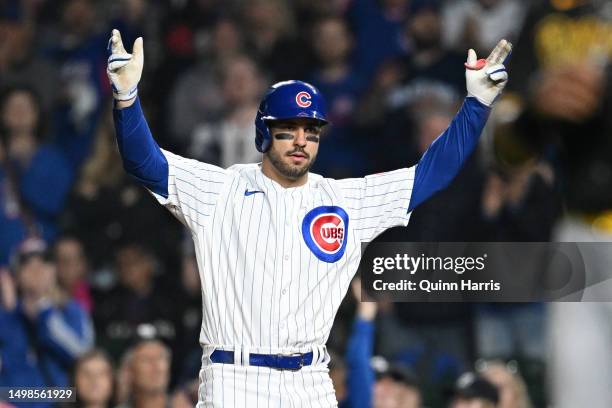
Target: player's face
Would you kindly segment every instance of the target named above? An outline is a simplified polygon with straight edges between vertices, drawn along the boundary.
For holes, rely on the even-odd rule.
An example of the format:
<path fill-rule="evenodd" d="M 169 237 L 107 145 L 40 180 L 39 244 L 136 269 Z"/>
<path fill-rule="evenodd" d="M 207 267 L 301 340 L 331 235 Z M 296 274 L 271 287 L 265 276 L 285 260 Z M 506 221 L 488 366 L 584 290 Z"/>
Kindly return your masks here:
<path fill-rule="evenodd" d="M 278 121 L 271 125 L 270 129 L 273 141 L 270 149 L 266 154 L 271 163 L 277 172 L 284 177 L 291 180 L 297 180 L 304 176 L 309 170 L 316 158 L 322 128 L 318 121 L 310 119 L 294 119 L 296 120 Z"/>

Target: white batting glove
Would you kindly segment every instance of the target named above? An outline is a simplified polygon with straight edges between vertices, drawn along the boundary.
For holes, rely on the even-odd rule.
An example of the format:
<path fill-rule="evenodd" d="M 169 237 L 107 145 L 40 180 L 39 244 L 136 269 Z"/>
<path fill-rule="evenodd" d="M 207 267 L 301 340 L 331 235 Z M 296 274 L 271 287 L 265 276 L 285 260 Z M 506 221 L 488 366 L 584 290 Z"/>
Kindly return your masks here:
<path fill-rule="evenodd" d="M 113 89 L 113 95 L 116 100 L 125 101 L 133 99 L 137 94 L 137 86 L 141 78 L 144 62 L 143 45 L 143 41 L 142 37 L 137 38 L 133 45 L 132 54 L 127 53 L 123 45 L 119 30 L 113 29 L 108 45 L 108 50 L 110 54 L 107 67 L 107 74 Z"/>
<path fill-rule="evenodd" d="M 512 51 L 512 44 L 505 40 L 501 40 L 487 58 L 478 60 L 475 52 L 472 48 L 468 52 L 467 62 L 465 63 L 466 71 L 466 83 L 468 96 L 473 97 L 485 105 L 490 107 L 502 92 L 508 81 L 508 75 L 504 63 Z"/>

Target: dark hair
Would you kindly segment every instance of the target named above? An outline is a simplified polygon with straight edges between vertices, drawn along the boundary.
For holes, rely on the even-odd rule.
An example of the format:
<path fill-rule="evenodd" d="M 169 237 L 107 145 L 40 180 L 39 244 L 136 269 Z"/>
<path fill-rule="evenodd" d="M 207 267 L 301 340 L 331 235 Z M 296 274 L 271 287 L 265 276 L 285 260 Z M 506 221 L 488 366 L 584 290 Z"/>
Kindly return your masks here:
<path fill-rule="evenodd" d="M 46 130 L 43 106 L 42 107 L 41 99 L 38 92 L 32 87 L 26 84 L 13 84 L 6 87 L 0 91 L 0 142 L 5 144 L 8 131 L 3 121 L 3 115 L 7 102 L 14 94 L 22 92 L 27 94 L 32 101 L 38 113 L 38 119 L 35 131 L 35 137 L 38 142 L 42 142 L 44 138 Z"/>
<path fill-rule="evenodd" d="M 110 365 L 111 369 L 114 369 L 114 365 L 112 360 L 106 352 L 102 349 L 95 348 L 88 351 L 83 354 L 75 361 L 74 368 L 74 377 L 76 376 L 76 372 L 81 365 L 88 361 L 96 358 L 100 358 L 106 361 Z"/>
<path fill-rule="evenodd" d="M 98 358 L 102 359 L 108 363 L 111 369 L 111 376 L 113 377 L 111 381 L 111 385 L 112 387 L 108 402 L 111 403 L 114 397 L 113 395 L 115 391 L 114 388 L 114 375 L 115 367 L 113 361 L 105 351 L 101 349 L 94 348 L 83 354 L 76 360 L 73 366 L 71 378 L 72 385 L 76 388 L 76 379 L 77 373 L 80 367 L 87 362 L 94 359 Z M 76 402 L 81 404 L 81 400 L 77 388 L 76 393 Z M 65 406 L 68 408 L 69 404 Z"/>

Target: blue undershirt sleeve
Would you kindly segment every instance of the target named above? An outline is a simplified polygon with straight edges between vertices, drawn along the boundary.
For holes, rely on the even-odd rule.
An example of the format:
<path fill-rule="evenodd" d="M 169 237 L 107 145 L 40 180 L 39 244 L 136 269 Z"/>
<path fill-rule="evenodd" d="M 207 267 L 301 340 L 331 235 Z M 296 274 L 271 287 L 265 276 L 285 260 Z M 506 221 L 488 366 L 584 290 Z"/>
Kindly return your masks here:
<path fill-rule="evenodd" d="M 370 364 L 370 360 L 373 354 L 374 342 L 374 322 L 357 318 L 353 324 L 352 332 L 347 345 L 346 357 L 347 371 L 346 386 L 347 384 L 347 405 L 353 408 L 364 408 L 371 407 L 372 401 L 372 392 L 375 381 L 375 374 Z"/>
<path fill-rule="evenodd" d="M 424 154 L 416 166 L 415 179 L 408 211 L 409 212 L 428 199 L 435 193 L 445 188 L 458 173 L 466 160 L 476 148 L 480 136 L 488 118 L 491 109 L 479 102 L 474 97 L 467 97 L 458 113 L 454 118 L 449 126 L 431 145 Z"/>
<path fill-rule="evenodd" d="M 151 191 L 165 198 L 168 198 L 168 178 L 169 170 L 167 160 L 160 148 L 153 138 L 145 118 L 138 97 L 132 106 L 126 108 L 113 110 L 114 121 L 118 146 L 125 171 Z"/>

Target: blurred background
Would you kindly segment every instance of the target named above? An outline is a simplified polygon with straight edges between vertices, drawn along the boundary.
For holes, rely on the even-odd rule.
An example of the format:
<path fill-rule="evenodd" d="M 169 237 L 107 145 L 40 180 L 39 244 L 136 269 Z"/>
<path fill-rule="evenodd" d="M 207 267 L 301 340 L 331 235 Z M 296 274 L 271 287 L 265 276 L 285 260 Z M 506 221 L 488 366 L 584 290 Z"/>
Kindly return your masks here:
<path fill-rule="evenodd" d="M 449 188 L 415 210 L 408 227 L 390 230 L 377 239 L 391 241 L 612 241 L 612 101 L 610 57 L 612 50 L 612 3 L 596 0 L 57 0 L 0 0 L 0 386 L 77 386 L 79 406 L 187 407 L 195 405 L 201 353 L 198 343 L 202 299 L 190 234 L 123 171 L 113 136 L 111 92 L 106 75 L 106 45 L 112 28 L 120 29 L 127 50 L 138 36 L 144 36 L 145 70 L 138 90 L 153 134 L 161 146 L 176 153 L 226 167 L 235 163 L 260 161 L 254 143 L 254 117 L 262 94 L 271 83 L 292 78 L 309 81 L 324 93 L 333 125 L 324 135 L 314 171 L 333 178 L 354 177 L 414 165 L 432 141 L 445 129 L 466 95 L 463 64 L 469 47 L 485 58 L 501 37 L 514 43 L 509 87 L 494 109 L 478 149 Z M 331 372 L 341 406 L 346 407 L 612 407 L 612 306 L 605 304 L 421 304 L 361 303 L 357 283 L 339 311 L 328 345 L 332 353 Z M 601 253 L 591 273 L 608 272 L 612 254 Z M 356 389 L 356 376 L 372 373 L 371 390 Z"/>

